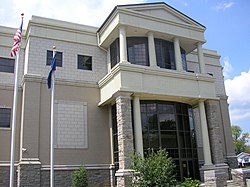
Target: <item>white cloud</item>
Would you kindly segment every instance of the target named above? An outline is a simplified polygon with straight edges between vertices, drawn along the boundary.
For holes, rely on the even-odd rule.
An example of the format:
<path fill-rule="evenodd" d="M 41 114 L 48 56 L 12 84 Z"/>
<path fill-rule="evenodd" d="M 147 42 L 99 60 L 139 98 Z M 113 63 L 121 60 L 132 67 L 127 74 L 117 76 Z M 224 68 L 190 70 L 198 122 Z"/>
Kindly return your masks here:
<path fill-rule="evenodd" d="M 223 11 L 233 6 L 234 4 L 234 2 L 219 2 L 221 3 L 216 3 L 218 4 L 214 7 L 213 8 L 218 11 L 222 10 Z"/>
<path fill-rule="evenodd" d="M 225 86 L 228 97 L 229 107 L 232 124 L 236 124 L 237 123 L 241 120 L 245 120 L 250 121 L 250 74 L 250 70 L 247 72 L 242 72 L 239 76 L 235 76 L 233 79 L 229 79 L 225 80 Z"/>
<path fill-rule="evenodd" d="M 94 26 L 100 26 L 115 6 L 125 4 L 144 3 L 145 0 L 87 0 L 63 0 L 65 1 L 57 0 L 31 0 L 9 0 L 6 6 L 5 3 L 1 5 L 1 11 L 0 11 L 1 16 L 0 21 L 0 25 L 2 25 L 14 27 L 18 27 L 20 23 L 20 14 L 23 13 L 25 14 L 24 25 L 24 29 L 27 25 L 28 21 L 32 15 L 51 18 L 56 19 L 77 23 Z M 3 11 L 9 14 L 1 14 Z"/>
<path fill-rule="evenodd" d="M 228 78 L 233 69 L 233 67 L 230 62 L 230 58 L 227 56 L 228 57 L 224 57 L 223 62 L 224 60 L 223 74 L 225 78 Z"/>

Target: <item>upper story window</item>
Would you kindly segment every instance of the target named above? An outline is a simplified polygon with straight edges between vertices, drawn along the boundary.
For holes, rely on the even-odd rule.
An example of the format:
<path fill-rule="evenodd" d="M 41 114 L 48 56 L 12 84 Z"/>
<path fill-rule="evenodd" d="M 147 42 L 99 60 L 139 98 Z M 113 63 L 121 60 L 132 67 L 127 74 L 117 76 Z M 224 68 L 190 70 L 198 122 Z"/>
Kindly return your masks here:
<path fill-rule="evenodd" d="M 58 67 L 62 67 L 62 63 L 63 59 L 62 56 L 62 52 L 58 52 L 57 50 L 56 55 L 56 66 Z M 46 65 L 51 65 L 51 63 L 53 56 L 53 51 L 47 50 L 47 58 Z"/>
<path fill-rule="evenodd" d="M 78 69 L 87 70 L 92 70 L 92 57 L 90 56 L 82 55 L 78 55 Z"/>
<path fill-rule="evenodd" d="M 186 51 L 185 50 L 181 48 L 181 56 L 182 62 L 183 70 L 187 71 L 187 66 L 186 55 Z"/>
<path fill-rule="evenodd" d="M 175 60 L 174 46 L 173 43 L 165 40 L 159 39 L 155 39 L 155 45 L 156 55 L 157 65 L 162 68 L 169 69 L 176 69 Z"/>
<path fill-rule="evenodd" d="M 141 65 L 145 66 L 149 66 L 149 62 L 148 47 L 148 39 L 145 37 L 131 37 L 127 38 L 128 58 L 128 61 L 133 64 Z"/>
<path fill-rule="evenodd" d="M 110 54 L 111 68 L 113 68 L 120 60 L 119 55 L 120 57 L 119 46 L 119 39 L 117 38 L 110 46 Z"/>
<path fill-rule="evenodd" d="M 11 116 L 11 109 L 9 108 L 0 108 L 0 128 L 10 128 Z"/>
<path fill-rule="evenodd" d="M 142 65 L 145 66 L 149 66 L 149 59 L 148 42 L 148 38 L 146 37 L 127 37 L 127 49 L 128 61 L 132 64 Z M 155 41 L 155 48 L 157 64 L 160 68 L 170 69 L 175 70 L 176 68 L 175 55 L 174 46 L 173 42 L 168 41 L 161 39 L 157 39 L 157 38 L 153 41 Z M 110 54 L 111 68 L 115 66 L 120 61 L 119 56 L 120 55 L 119 48 L 119 38 L 117 38 L 110 46 Z M 183 70 L 187 70 L 186 53 L 184 49 L 180 48 Z"/>
<path fill-rule="evenodd" d="M 14 68 L 15 60 L 13 59 L 0 57 L 0 72 L 13 73 L 14 73 Z"/>

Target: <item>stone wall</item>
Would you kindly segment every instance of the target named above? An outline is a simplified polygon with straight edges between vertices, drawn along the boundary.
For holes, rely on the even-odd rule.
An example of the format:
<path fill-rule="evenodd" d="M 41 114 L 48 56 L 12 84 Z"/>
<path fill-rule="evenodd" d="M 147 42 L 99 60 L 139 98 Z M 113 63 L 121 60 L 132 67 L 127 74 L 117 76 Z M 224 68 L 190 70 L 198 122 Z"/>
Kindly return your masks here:
<path fill-rule="evenodd" d="M 20 164 L 19 166 L 15 168 L 16 172 L 14 177 L 15 181 L 14 186 L 25 187 L 34 187 L 32 186 L 41 187 L 49 187 L 50 185 L 50 170 L 41 169 L 41 165 L 39 164 Z M 87 176 L 89 187 L 109 187 L 111 186 L 110 181 L 110 169 L 94 169 L 90 168 L 92 169 L 87 169 Z M 69 170 L 54 170 L 54 176 L 55 178 L 54 183 L 55 187 L 68 187 L 72 186 L 72 172 L 76 170 L 71 169 Z M 1 166 L 0 169 L 0 187 L 8 187 L 9 185 L 9 166 Z"/>
<path fill-rule="evenodd" d="M 221 123 L 220 119 L 218 115 L 219 110 L 218 105 L 219 104 L 218 101 L 208 100 L 210 101 L 206 101 L 206 110 L 208 127 L 210 143 L 211 148 L 212 160 L 213 164 L 220 164 L 224 163 L 223 150 L 221 136 L 221 131 L 219 123 Z"/>
<path fill-rule="evenodd" d="M 87 169 L 87 176 L 89 187 L 106 187 L 110 186 L 110 170 L 108 169 Z M 72 186 L 72 172 L 76 170 L 55 170 L 54 172 L 54 176 L 55 178 L 54 183 L 55 187 L 67 187 Z M 41 187 L 49 187 L 50 185 L 50 171 L 48 170 L 41 170 Z"/>
<path fill-rule="evenodd" d="M 117 178 L 117 186 L 121 187 L 125 187 L 130 186 L 132 180 L 131 176 L 131 172 L 129 168 L 131 164 L 131 155 L 134 151 L 133 138 L 132 117 L 131 108 L 131 101 L 130 96 L 126 95 L 121 95 L 116 98 L 117 118 L 117 126 L 118 138 L 119 160 L 119 170 L 115 172 L 117 173 L 115 175 Z"/>
<path fill-rule="evenodd" d="M 0 169 L 0 187 L 5 187 L 9 186 L 10 169 L 10 166 L 1 166 Z M 17 173 L 15 172 L 14 179 L 15 180 L 14 183 L 15 181 L 14 186 L 18 185 L 17 184 Z M 16 170 L 17 168 L 15 166 L 14 171 L 17 171 Z"/>
<path fill-rule="evenodd" d="M 40 186 L 40 171 L 41 165 L 39 164 L 19 164 L 18 169 L 18 186 L 21 187 L 27 187 Z"/>

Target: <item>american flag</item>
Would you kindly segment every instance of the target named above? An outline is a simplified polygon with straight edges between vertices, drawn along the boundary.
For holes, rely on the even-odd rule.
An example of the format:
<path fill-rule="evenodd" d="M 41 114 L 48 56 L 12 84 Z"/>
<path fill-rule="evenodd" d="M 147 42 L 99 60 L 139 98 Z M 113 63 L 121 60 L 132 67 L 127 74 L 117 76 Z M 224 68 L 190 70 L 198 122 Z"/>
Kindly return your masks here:
<path fill-rule="evenodd" d="M 22 36 L 22 32 L 23 18 L 19 29 L 18 28 L 15 34 L 13 39 L 14 41 L 14 42 L 13 46 L 11 50 L 11 57 L 15 57 L 20 49 L 21 42 Z"/>

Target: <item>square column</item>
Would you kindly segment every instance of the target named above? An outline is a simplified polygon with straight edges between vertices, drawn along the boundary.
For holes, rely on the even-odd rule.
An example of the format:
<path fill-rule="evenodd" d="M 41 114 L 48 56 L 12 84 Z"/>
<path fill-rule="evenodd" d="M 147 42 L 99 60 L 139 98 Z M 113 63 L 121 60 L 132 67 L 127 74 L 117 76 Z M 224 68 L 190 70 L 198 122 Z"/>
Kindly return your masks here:
<path fill-rule="evenodd" d="M 157 65 L 156 54 L 155 49 L 154 36 L 152 32 L 148 32 L 148 43 L 149 55 L 149 59 L 150 67 L 158 67 Z"/>
<path fill-rule="evenodd" d="M 176 66 L 176 70 L 181 71 L 183 71 L 182 61 L 180 47 L 179 40 L 180 39 L 175 37 L 174 39 L 174 43 L 175 57 Z"/>
<path fill-rule="evenodd" d="M 127 62 L 127 49 L 126 34 L 126 28 L 123 26 L 122 25 L 119 29 L 119 43 L 120 47 L 119 45 L 120 51 L 120 62 Z"/>
<path fill-rule="evenodd" d="M 203 43 L 199 42 L 197 44 L 198 60 L 200 71 L 200 73 L 203 74 L 208 73 L 206 72 L 205 63 L 203 57 L 203 53 L 202 44 Z"/>
<path fill-rule="evenodd" d="M 129 168 L 131 164 L 131 155 L 132 155 L 134 151 L 133 140 L 133 136 L 131 108 L 131 100 L 129 95 L 121 95 L 116 98 L 117 118 L 117 125 L 118 139 L 119 161 L 119 169 L 116 173 L 117 181 L 117 186 L 122 187 L 130 186 L 132 178 L 131 174 L 132 170 L 129 169 Z"/>
<path fill-rule="evenodd" d="M 134 125 L 134 130 L 135 142 L 135 146 L 136 152 L 140 154 L 143 158 L 143 143 L 142 132 L 141 119 L 140 102 L 139 97 L 135 96 L 134 95 L 133 102 L 133 109 Z"/>

